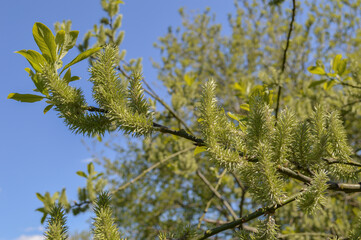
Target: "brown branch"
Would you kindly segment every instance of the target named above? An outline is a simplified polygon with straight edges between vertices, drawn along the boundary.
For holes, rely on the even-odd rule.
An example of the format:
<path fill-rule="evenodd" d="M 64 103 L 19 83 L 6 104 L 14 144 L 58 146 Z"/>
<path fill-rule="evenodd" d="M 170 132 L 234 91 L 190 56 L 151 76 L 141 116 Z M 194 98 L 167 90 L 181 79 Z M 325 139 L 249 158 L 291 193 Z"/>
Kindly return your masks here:
<path fill-rule="evenodd" d="M 196 137 L 186 132 L 184 129 L 176 130 L 168 129 L 170 128 L 161 125 L 157 123 L 153 123 L 154 130 L 155 130 L 162 133 L 168 133 L 177 136 L 193 141 L 195 145 L 200 146 L 205 146 L 205 144 L 203 140 Z"/>
<path fill-rule="evenodd" d="M 215 228 L 206 231 L 203 236 L 197 240 L 201 240 L 206 239 L 223 231 L 234 228 L 241 224 L 245 223 L 261 216 L 268 213 L 272 213 L 277 209 L 286 205 L 296 200 L 302 193 L 303 192 L 300 192 L 284 200 L 277 204 L 273 204 L 269 206 L 257 209 L 257 210 L 252 213 L 245 216 L 234 221 L 227 223 Z"/>
<path fill-rule="evenodd" d="M 111 192 L 112 195 L 119 191 L 123 190 L 130 186 L 130 185 L 134 183 L 151 171 L 171 159 L 179 155 L 194 149 L 194 147 L 191 147 L 177 152 L 173 154 L 168 156 L 145 170 L 135 178 L 128 182 L 116 189 Z"/>
<path fill-rule="evenodd" d="M 350 193 L 361 192 L 361 183 L 353 184 L 345 183 L 341 183 L 332 181 L 328 181 L 327 183 L 328 187 L 329 190 L 345 192 L 346 193 Z M 301 181 L 307 184 L 310 184 L 312 180 L 313 179 L 300 173 L 297 173 L 290 169 L 281 166 L 277 166 L 277 170 L 281 173 L 290 177 Z"/>
<path fill-rule="evenodd" d="M 292 12 L 292 18 L 289 27 L 289 29 L 287 37 L 286 45 L 285 49 L 283 53 L 282 65 L 281 66 L 281 71 L 280 75 L 282 75 L 284 73 L 287 57 L 287 52 L 289 47 L 291 35 L 295 18 L 296 10 L 296 0 L 292 0 L 293 5 Z M 275 112 L 275 116 L 276 120 L 277 120 L 279 109 L 280 99 L 282 92 L 282 87 L 280 83 L 279 84 L 277 96 L 277 100 Z"/>
<path fill-rule="evenodd" d="M 237 219 L 237 215 L 233 210 L 230 204 L 225 198 L 225 197 L 220 194 L 211 184 L 207 179 L 201 172 L 199 169 L 196 172 L 197 174 L 201 179 L 213 193 L 216 197 L 220 199 L 222 203 L 227 209 L 234 219 Z"/>
<path fill-rule="evenodd" d="M 344 162 L 334 159 L 328 158 L 321 158 L 329 164 L 331 165 L 332 164 L 341 164 L 348 165 L 352 166 L 361 167 L 361 163 L 355 162 L 354 161 Z"/>

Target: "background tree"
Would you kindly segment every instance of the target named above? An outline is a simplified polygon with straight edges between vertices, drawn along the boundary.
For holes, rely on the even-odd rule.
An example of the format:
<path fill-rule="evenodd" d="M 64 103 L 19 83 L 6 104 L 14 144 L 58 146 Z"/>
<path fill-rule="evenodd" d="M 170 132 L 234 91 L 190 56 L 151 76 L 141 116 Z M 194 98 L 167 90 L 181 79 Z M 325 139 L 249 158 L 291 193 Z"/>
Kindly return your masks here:
<path fill-rule="evenodd" d="M 347 167 L 351 161 L 350 156 L 357 158 L 359 113 L 357 109 L 359 96 L 358 57 L 359 12 L 358 1 L 305 2 L 296 6 L 294 1 L 274 4 L 268 2 L 254 1 L 250 2 L 235 2 L 236 13 L 229 16 L 231 33 L 227 35 L 221 33 L 222 27 L 216 23 L 208 8 L 203 14 L 188 16 L 181 8 L 180 13 L 184 19 L 182 27 L 172 30 L 156 44 L 163 54 L 162 62 L 154 64 L 159 70 L 159 77 L 170 93 L 171 101 L 161 100 L 143 78 L 147 93 L 153 98 L 148 104 L 134 104 L 133 111 L 145 113 L 132 121 L 141 125 L 130 125 L 122 130 L 142 135 L 152 128 L 161 133 L 139 141 L 130 139 L 127 147 L 110 144 L 119 154 L 119 158 L 113 161 L 104 157 L 98 160 L 105 168 L 113 196 L 113 206 L 121 229 L 125 234 L 137 239 L 155 238 L 161 229 L 167 232 L 176 232 L 182 223 L 198 224 L 203 229 L 237 219 L 255 211 L 262 206 L 276 203 L 282 206 L 272 217 L 273 208 L 269 208 L 258 238 L 269 229 L 275 229 L 274 221 L 281 227 L 277 238 L 296 239 L 322 239 L 333 236 L 346 237 L 350 231 L 352 222 L 356 223 L 359 194 L 344 194 L 337 191 L 328 193 L 316 218 L 297 209 L 310 211 L 317 206 L 314 196 L 323 196 L 327 179 L 357 181 L 357 163 L 353 162 L 355 168 Z M 79 48 L 83 54 L 89 48 L 89 38 L 96 37 L 94 49 L 107 43 L 120 45 L 123 33 L 117 33 L 121 20 L 118 10 L 118 1 L 102 1 L 102 5 L 109 15 L 87 35 Z M 89 164 L 88 173 L 77 172 L 88 179 L 87 187 L 79 190 L 79 202 L 71 207 L 75 214 L 84 211 L 104 184 L 103 179 L 93 184 L 99 177 Z M 117 67 L 121 80 L 130 80 L 130 90 L 138 89 L 134 96 L 142 100 L 140 87 L 133 72 L 141 70 L 141 60 L 124 61 L 125 52 L 121 50 L 116 58 L 121 62 Z M 283 206 L 282 199 L 284 193 L 298 193 L 305 186 L 295 181 L 278 176 L 282 170 L 284 175 L 295 178 L 311 186 L 295 202 Z M 215 96 L 238 128 L 250 138 L 246 146 L 240 145 L 243 136 L 238 136 L 217 105 L 209 105 Z M 237 150 L 260 163 L 263 168 L 254 167 L 252 163 L 243 164 L 244 170 L 239 170 L 232 161 L 238 154 L 232 150 Z M 93 134 L 111 128 L 101 114 L 96 116 L 104 120 L 103 129 L 72 126 L 77 123 L 65 117 L 72 130 Z M 254 232 L 258 223 L 254 221 L 241 226 L 244 230 Z M 340 120 L 344 122 L 352 150 L 347 145 Z M 69 24 L 58 25 L 57 32 L 62 29 L 67 33 L 71 33 Z M 254 172 L 266 172 L 267 179 L 254 178 Z M 193 154 L 194 144 L 198 145 L 197 152 L 204 150 L 204 144 L 209 153 Z M 320 59 L 334 59 L 326 69 Z M 342 67 L 347 64 L 338 53 L 348 54 L 348 68 Z M 155 109 L 151 124 L 147 115 L 150 108 Z M 220 237 L 234 235 L 231 231 L 221 231 Z M 126 127 L 131 116 L 126 116 L 120 124 Z M 105 99 L 96 99 L 98 103 L 110 108 Z M 307 71 L 322 76 L 317 82 Z M 204 80 L 211 77 L 215 80 L 203 87 Z M 261 184 L 268 181 L 273 188 L 267 189 Z M 276 168 L 286 163 L 292 167 L 286 169 Z M 60 102 L 55 104 L 60 112 L 64 112 Z M 292 109 L 294 113 L 280 111 L 286 107 Z M 98 108 L 87 107 L 88 111 L 103 111 Z M 102 88 L 102 82 L 95 80 L 94 84 Z M 224 152 L 223 147 L 230 148 L 232 152 Z M 258 129 L 264 127 L 264 133 L 258 133 Z M 246 179 L 261 180 L 256 183 Z M 323 104 L 314 112 L 319 103 Z M 256 123 L 263 118 L 264 123 Z M 273 116 L 269 111 L 274 108 Z M 339 110 L 340 116 L 334 111 Z M 143 110 L 136 107 L 143 106 Z"/>

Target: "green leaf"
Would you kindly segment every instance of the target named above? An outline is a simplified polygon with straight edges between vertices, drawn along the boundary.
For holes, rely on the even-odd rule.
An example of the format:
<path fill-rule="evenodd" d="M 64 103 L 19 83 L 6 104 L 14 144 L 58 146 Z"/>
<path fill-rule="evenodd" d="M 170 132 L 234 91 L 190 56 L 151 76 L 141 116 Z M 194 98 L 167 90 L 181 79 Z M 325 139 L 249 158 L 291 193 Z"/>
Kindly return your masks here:
<path fill-rule="evenodd" d="M 43 111 L 45 115 L 50 109 L 51 111 L 51 108 L 55 105 L 52 104 L 47 106 L 46 106 Z"/>
<path fill-rule="evenodd" d="M 37 198 L 41 201 L 43 202 L 44 201 L 44 197 L 39 193 L 36 193 Z"/>
<path fill-rule="evenodd" d="M 124 1 L 120 0 L 113 2 L 115 4 L 124 4 Z"/>
<path fill-rule="evenodd" d="M 72 76 L 70 80 L 70 82 L 80 80 L 78 79 L 82 79 L 78 76 Z"/>
<path fill-rule="evenodd" d="M 24 94 L 14 93 L 10 93 L 7 98 L 10 99 L 16 100 L 16 101 L 32 103 L 34 102 L 41 101 L 44 97 L 42 96 L 30 94 Z"/>
<path fill-rule="evenodd" d="M 184 76 L 184 80 L 188 86 L 191 86 L 195 80 L 196 79 L 195 76 L 190 76 L 193 74 L 189 73 L 186 73 Z"/>
<path fill-rule="evenodd" d="M 89 49 L 84 52 L 80 54 L 75 58 L 68 64 L 64 67 L 60 73 L 60 74 L 65 70 L 76 63 L 77 63 L 87 58 L 101 49 L 103 47 L 97 47 L 95 48 Z"/>
<path fill-rule="evenodd" d="M 59 59 L 62 59 L 67 53 L 67 52 L 75 46 L 76 42 L 79 32 L 77 31 L 70 31 L 70 32 L 65 34 L 65 38 L 63 46 L 60 53 L 59 54 Z"/>
<path fill-rule="evenodd" d="M 46 213 L 44 213 L 41 219 L 41 223 L 42 225 L 45 221 L 48 214 Z"/>
<path fill-rule="evenodd" d="M 240 117 L 236 114 L 230 113 L 232 112 L 227 112 L 227 115 L 231 118 L 237 121 L 241 120 L 240 119 Z"/>
<path fill-rule="evenodd" d="M 45 25 L 41 23 L 38 22 L 34 24 L 33 29 L 33 36 L 35 41 L 43 55 L 47 60 L 49 63 L 53 63 L 57 60 L 56 47 L 55 37 L 54 36 L 50 29 Z"/>
<path fill-rule="evenodd" d="M 64 75 L 63 80 L 67 82 L 70 82 L 71 80 L 71 70 L 70 67 Z"/>
<path fill-rule="evenodd" d="M 93 175 L 92 174 L 94 171 L 94 167 L 93 163 L 89 163 L 87 167 L 89 175 Z"/>
<path fill-rule="evenodd" d="M 41 54 L 36 51 L 32 50 L 19 50 L 21 51 L 17 51 L 14 53 L 18 53 L 25 57 L 27 60 L 29 62 L 36 72 L 42 72 L 42 68 L 46 62 L 46 60 Z"/>
<path fill-rule="evenodd" d="M 330 81 L 329 81 L 325 83 L 324 83 L 323 87 L 325 91 L 326 89 L 326 91 L 332 88 L 336 83 L 336 81 L 332 80 Z"/>
<path fill-rule="evenodd" d="M 307 68 L 310 73 L 320 75 L 325 75 L 326 73 L 324 69 L 320 67 L 316 66 L 312 66 Z"/>
<path fill-rule="evenodd" d="M 338 69 L 340 62 L 342 58 L 342 56 L 343 55 L 340 54 L 336 55 L 331 63 L 332 69 L 333 70 L 337 73 L 338 73 Z"/>
<path fill-rule="evenodd" d="M 25 68 L 25 71 L 27 71 L 32 80 L 36 87 L 37 88 L 33 91 L 37 91 L 42 93 L 47 96 L 48 96 L 48 90 L 47 90 L 45 82 L 41 79 L 41 75 L 37 74 L 33 74 L 35 73 L 29 68 Z"/>
<path fill-rule="evenodd" d="M 89 177 L 82 171 L 77 171 L 76 174 L 85 178 Z"/>
<path fill-rule="evenodd" d="M 346 73 L 347 73 L 346 69 L 347 63 L 347 59 L 341 59 L 338 65 L 337 71 L 340 76 L 341 76 Z"/>
<path fill-rule="evenodd" d="M 68 208 L 70 205 L 67 198 L 66 194 L 66 190 L 67 189 L 63 188 L 61 194 L 59 198 L 59 203 L 61 204 L 66 208 Z"/>
<path fill-rule="evenodd" d="M 240 108 L 247 111 L 251 111 L 250 110 L 249 104 L 242 104 L 241 103 Z"/>
<path fill-rule="evenodd" d="M 205 151 L 207 151 L 207 147 L 203 146 L 197 146 L 194 151 L 194 156 Z"/>
<path fill-rule="evenodd" d="M 55 40 L 57 47 L 58 52 L 60 55 L 60 52 L 62 49 L 65 42 L 65 38 L 66 34 L 64 30 L 59 30 L 61 31 L 58 31 L 56 35 Z"/>
<path fill-rule="evenodd" d="M 317 86 L 326 82 L 328 80 L 326 79 L 321 79 L 323 80 L 313 81 L 309 86 L 309 88 L 313 88 Z"/>
<path fill-rule="evenodd" d="M 34 211 L 40 211 L 38 212 L 46 213 L 46 212 L 45 208 L 38 208 Z"/>

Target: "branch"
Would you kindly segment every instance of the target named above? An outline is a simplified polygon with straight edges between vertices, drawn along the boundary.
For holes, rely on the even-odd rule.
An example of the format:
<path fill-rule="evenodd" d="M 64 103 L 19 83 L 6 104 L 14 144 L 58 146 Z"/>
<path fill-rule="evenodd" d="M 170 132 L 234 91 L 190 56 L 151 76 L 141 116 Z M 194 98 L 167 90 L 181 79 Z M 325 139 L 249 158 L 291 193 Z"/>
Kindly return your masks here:
<path fill-rule="evenodd" d="M 184 130 L 182 129 L 178 130 L 174 130 L 170 129 L 167 127 L 157 123 L 153 122 L 153 124 L 154 130 L 163 133 L 168 133 L 177 136 L 193 141 L 196 146 L 205 146 L 205 144 L 203 140 L 196 137 L 188 133 Z M 88 106 L 83 109 L 92 112 L 96 112 L 107 113 L 107 110 L 91 106 Z"/>
<path fill-rule="evenodd" d="M 201 179 L 213 193 L 216 197 L 220 199 L 223 204 L 227 209 L 234 219 L 237 219 L 237 215 L 233 210 L 229 202 L 216 190 L 206 178 L 201 172 L 199 169 L 196 172 L 197 174 Z"/>
<path fill-rule="evenodd" d="M 196 137 L 188 133 L 183 129 L 177 130 L 172 130 L 167 127 L 161 125 L 157 123 L 153 123 L 153 128 L 154 126 L 155 130 L 163 133 L 167 133 L 181 137 L 189 140 L 193 141 L 195 145 L 200 146 L 205 146 L 205 144 L 203 140 Z"/>
<path fill-rule="evenodd" d="M 327 183 L 328 185 L 328 189 L 331 190 L 335 191 L 339 191 L 347 193 L 361 192 L 361 183 L 354 184 L 342 183 L 332 181 L 328 181 Z M 278 172 L 279 172 L 290 177 L 301 181 L 307 184 L 310 184 L 312 179 L 311 178 L 300 173 L 297 173 L 290 169 L 283 167 L 279 165 L 277 168 Z"/>
<path fill-rule="evenodd" d="M 287 52 L 289 47 L 291 35 L 295 18 L 296 10 L 296 0 L 292 0 L 293 5 L 292 14 L 292 18 L 290 24 L 288 33 L 287 37 L 286 46 L 283 54 L 283 58 L 281 67 L 281 71 L 280 75 L 284 73 L 286 62 L 287 56 Z M 282 87 L 279 83 L 277 98 L 277 102 L 275 112 L 275 116 L 276 120 L 277 120 L 279 109 L 280 98 L 281 96 L 282 91 Z"/>
<path fill-rule="evenodd" d="M 346 162 L 342 162 L 338 160 L 335 159 L 321 158 L 329 164 L 331 165 L 332 164 L 341 164 L 348 165 L 352 166 L 361 167 L 361 163 L 356 162 L 352 161 Z"/>
<path fill-rule="evenodd" d="M 339 83 L 343 86 L 346 86 L 358 89 L 361 89 L 361 86 L 358 86 L 343 82 L 341 82 Z"/>
<path fill-rule="evenodd" d="M 145 170 L 140 174 L 129 182 L 128 182 L 116 189 L 111 192 L 112 195 L 119 191 L 123 190 L 129 186 L 137 181 L 155 168 L 159 167 L 160 165 L 173 158 L 181 154 L 191 150 L 195 148 L 193 147 L 191 147 L 177 152 L 161 160 L 155 164 Z"/>
<path fill-rule="evenodd" d="M 257 210 L 252 213 L 240 218 L 235 221 L 227 223 L 215 228 L 206 231 L 202 237 L 197 240 L 201 240 L 206 239 L 220 232 L 237 227 L 238 225 L 242 224 L 259 217 L 267 213 L 272 213 L 277 209 L 290 203 L 296 200 L 302 193 L 303 192 L 300 192 L 282 201 L 279 202 L 281 203 L 271 205 L 266 207 L 257 209 Z"/>

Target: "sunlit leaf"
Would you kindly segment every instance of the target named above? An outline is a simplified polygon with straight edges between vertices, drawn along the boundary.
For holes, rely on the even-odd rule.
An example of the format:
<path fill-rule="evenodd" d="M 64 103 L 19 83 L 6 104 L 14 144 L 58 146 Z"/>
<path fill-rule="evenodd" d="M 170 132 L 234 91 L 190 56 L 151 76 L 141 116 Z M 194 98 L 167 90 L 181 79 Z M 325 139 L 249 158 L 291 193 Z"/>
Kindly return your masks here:
<path fill-rule="evenodd" d="M 337 73 L 338 73 L 338 67 L 341 61 L 342 57 L 342 56 L 343 55 L 340 54 L 336 55 L 331 63 L 332 69 L 333 70 Z"/>
<path fill-rule="evenodd" d="M 240 117 L 236 114 L 230 113 L 232 112 L 227 112 L 227 115 L 231 118 L 237 121 L 241 120 L 240 119 Z"/>
<path fill-rule="evenodd" d="M 203 146 L 197 146 L 194 151 L 194 156 L 207 150 L 207 147 Z"/>
<path fill-rule="evenodd" d="M 309 86 L 309 88 L 313 88 L 317 86 L 326 82 L 328 80 L 326 79 L 321 79 L 323 80 L 313 81 Z"/>
<path fill-rule="evenodd" d="M 193 77 L 191 73 L 188 73 L 184 75 L 184 80 L 188 86 L 191 86 L 195 80 L 196 79 L 194 75 Z"/>
<path fill-rule="evenodd" d="M 310 73 L 320 75 L 325 75 L 326 73 L 324 69 L 320 67 L 316 66 L 312 66 L 307 68 Z"/>
<path fill-rule="evenodd" d="M 18 53 L 25 57 L 27 60 L 29 62 L 36 72 L 42 72 L 42 68 L 46 62 L 46 59 L 39 53 L 33 50 L 19 50 L 21 51 L 17 51 L 14 53 Z"/>
<path fill-rule="evenodd" d="M 243 103 L 245 104 L 241 104 L 240 107 L 242 109 L 248 111 L 250 111 L 249 104 Z"/>
<path fill-rule="evenodd" d="M 77 63 L 89 57 L 93 54 L 97 52 L 101 49 L 101 47 L 97 47 L 95 48 L 89 49 L 84 52 L 80 54 L 75 58 L 68 64 L 64 67 L 60 73 L 60 74 L 65 70 L 76 63 Z"/>
<path fill-rule="evenodd" d="M 42 96 L 30 94 L 24 94 L 14 93 L 10 93 L 7 98 L 10 99 L 16 100 L 16 101 L 32 103 L 34 102 L 41 101 L 44 97 Z"/>
<path fill-rule="evenodd" d="M 33 36 L 35 41 L 43 55 L 47 60 L 49 63 L 53 63 L 57 60 L 56 47 L 55 37 L 54 36 L 50 29 L 45 25 L 41 23 L 38 22 L 34 24 L 33 29 Z"/>
<path fill-rule="evenodd" d="M 77 171 L 76 174 L 85 178 L 87 178 L 87 175 L 82 171 Z"/>

